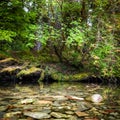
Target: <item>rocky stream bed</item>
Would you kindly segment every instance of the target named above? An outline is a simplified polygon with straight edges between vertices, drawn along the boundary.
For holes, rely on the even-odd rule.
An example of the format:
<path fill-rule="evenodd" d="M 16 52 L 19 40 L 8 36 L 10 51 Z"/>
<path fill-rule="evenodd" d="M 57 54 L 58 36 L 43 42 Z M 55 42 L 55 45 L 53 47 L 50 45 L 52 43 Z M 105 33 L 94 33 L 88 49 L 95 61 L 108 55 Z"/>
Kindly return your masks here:
<path fill-rule="evenodd" d="M 98 84 L 82 83 L 80 81 L 90 77 L 92 75 L 89 73 L 82 73 L 76 72 L 73 68 L 58 64 L 46 64 L 36 63 L 32 64 L 26 61 L 25 62 L 21 62 L 15 59 L 11 58 L 0 58 L 0 120 L 120 120 L 120 86 L 115 82 L 111 84 L 107 84 L 107 86 L 103 86 Z M 53 84 L 48 84 L 48 81 L 50 81 L 53 80 Z"/>
<path fill-rule="evenodd" d="M 69 83 L 61 82 L 59 83 L 45 84 L 41 82 L 40 85 L 20 85 L 16 84 L 12 86 L 6 87 L 4 87 L 0 86 L 0 120 L 120 120 L 120 88 L 112 85 L 108 86 L 104 86 L 96 84 L 92 84 L 86 83 L 87 84 L 75 83 Z M 98 94 L 102 96 L 102 100 L 98 103 L 92 102 L 92 100 L 91 96 L 95 94 Z"/>

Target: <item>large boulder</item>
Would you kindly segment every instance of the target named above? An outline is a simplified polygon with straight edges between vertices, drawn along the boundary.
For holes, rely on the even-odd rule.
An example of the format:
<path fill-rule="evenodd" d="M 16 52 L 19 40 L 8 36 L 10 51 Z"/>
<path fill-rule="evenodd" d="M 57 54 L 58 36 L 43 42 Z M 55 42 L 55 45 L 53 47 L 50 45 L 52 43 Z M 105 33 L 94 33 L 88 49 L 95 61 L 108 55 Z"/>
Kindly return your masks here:
<path fill-rule="evenodd" d="M 2 81 L 7 83 L 11 81 L 19 82 L 19 81 L 23 82 L 22 81 L 26 82 L 24 81 L 28 81 L 30 82 L 34 80 L 34 82 L 37 82 L 39 80 L 43 80 L 44 78 L 44 70 L 35 66 L 36 65 L 31 65 L 30 63 L 24 62 L 20 62 L 13 58 L 7 58 L 0 60 L 0 74 L 1 84 L 2 82 Z"/>
<path fill-rule="evenodd" d="M 39 79 L 41 82 L 44 78 L 44 70 L 40 68 L 38 68 L 34 66 L 33 67 L 27 68 L 24 69 L 19 72 L 18 71 L 17 78 L 24 79 L 22 78 L 31 79 L 32 78 L 33 79 L 37 77 L 39 82 Z"/>

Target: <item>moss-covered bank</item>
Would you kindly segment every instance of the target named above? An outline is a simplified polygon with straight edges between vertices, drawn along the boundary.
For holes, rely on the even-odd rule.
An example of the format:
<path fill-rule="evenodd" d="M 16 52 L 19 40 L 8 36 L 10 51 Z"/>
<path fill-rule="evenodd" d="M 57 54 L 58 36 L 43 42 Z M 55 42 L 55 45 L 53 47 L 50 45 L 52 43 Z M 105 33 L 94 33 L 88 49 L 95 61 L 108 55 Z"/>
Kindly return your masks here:
<path fill-rule="evenodd" d="M 36 79 L 36 82 L 39 82 L 45 80 L 47 77 L 49 80 L 60 81 L 78 81 L 88 78 L 90 75 L 91 74 L 86 72 L 79 73 L 75 73 L 71 71 L 71 72 L 69 71 L 65 72 L 63 68 L 62 69 L 61 71 L 61 67 L 65 66 L 60 64 L 52 64 L 48 65 L 48 64 L 41 65 L 41 63 L 37 64 L 37 65 L 33 63 L 27 62 L 22 63 L 17 60 L 13 58 L 7 58 L 5 59 L 0 60 L 0 76 L 1 80 L 3 80 L 11 79 L 12 80 L 13 78 L 18 80 L 16 81 L 23 81 L 21 80 L 25 81 L 29 79 L 29 81 L 35 79 Z"/>

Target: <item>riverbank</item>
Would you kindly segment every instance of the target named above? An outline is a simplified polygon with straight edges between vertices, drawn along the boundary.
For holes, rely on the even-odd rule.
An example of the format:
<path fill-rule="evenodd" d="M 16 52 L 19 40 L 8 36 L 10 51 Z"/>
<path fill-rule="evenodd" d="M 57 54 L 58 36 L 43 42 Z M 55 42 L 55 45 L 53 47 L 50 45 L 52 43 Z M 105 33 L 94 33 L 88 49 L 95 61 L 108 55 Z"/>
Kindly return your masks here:
<path fill-rule="evenodd" d="M 26 58 L 22 53 L 20 53 L 18 55 L 12 57 L 0 55 L 0 77 L 1 81 L 0 84 L 4 84 L 15 83 L 38 83 L 42 81 L 45 82 L 45 81 L 50 82 L 56 81 L 61 82 L 87 82 L 100 83 L 102 82 L 106 84 L 111 83 L 115 84 L 120 82 L 119 78 L 112 77 L 108 78 L 102 77 L 99 76 L 89 72 L 90 71 L 83 71 L 81 67 L 81 69 L 77 69 L 71 65 L 63 63 L 60 63 L 57 59 L 58 58 L 53 57 L 51 58 L 55 58 L 55 60 L 51 60 L 49 55 L 47 58 L 44 54 L 40 56 L 40 58 L 36 56 L 29 56 L 29 58 L 27 54 Z M 21 54 L 21 58 L 20 55 L 20 54 Z"/>
<path fill-rule="evenodd" d="M 85 79 L 87 79 L 91 77 L 91 74 L 88 72 L 81 72 L 77 71 L 74 67 L 68 66 L 62 63 L 39 63 L 26 61 L 22 61 L 22 62 L 16 59 L 12 58 L 5 58 L 0 60 L 0 77 L 2 81 L 7 80 L 13 80 L 15 82 L 39 82 L 44 81 L 49 79 L 50 83 L 52 81 L 62 81 L 66 82 L 75 81 L 81 81 Z"/>

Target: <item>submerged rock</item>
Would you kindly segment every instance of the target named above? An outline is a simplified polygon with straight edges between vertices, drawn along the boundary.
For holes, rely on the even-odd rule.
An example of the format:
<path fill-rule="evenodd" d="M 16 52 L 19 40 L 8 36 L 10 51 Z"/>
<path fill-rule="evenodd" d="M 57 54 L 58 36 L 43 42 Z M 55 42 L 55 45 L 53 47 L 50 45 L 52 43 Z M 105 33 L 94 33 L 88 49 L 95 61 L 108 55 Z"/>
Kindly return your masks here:
<path fill-rule="evenodd" d="M 81 102 L 77 103 L 78 105 L 78 110 L 81 111 L 81 112 L 90 110 L 92 107 L 92 105 L 86 102 Z"/>
<path fill-rule="evenodd" d="M 60 95 L 61 96 L 52 96 L 54 100 L 63 101 L 69 100 L 68 99 L 68 98 L 64 96 Z"/>
<path fill-rule="evenodd" d="M 65 111 L 65 113 L 69 115 L 73 115 L 75 113 L 72 111 Z"/>
<path fill-rule="evenodd" d="M 52 103 L 52 101 L 44 100 L 38 100 L 33 104 L 36 104 L 40 106 L 42 106 L 51 105 Z"/>
<path fill-rule="evenodd" d="M 5 106 L 0 106 L 0 112 L 3 112 L 7 110 L 7 107 Z"/>
<path fill-rule="evenodd" d="M 4 118 L 14 118 L 18 117 L 22 115 L 22 112 L 20 111 L 16 111 L 18 112 L 11 112 L 4 114 Z"/>
<path fill-rule="evenodd" d="M 71 120 L 78 120 L 76 116 L 72 116 L 68 119 Z"/>
<path fill-rule="evenodd" d="M 101 102 L 103 99 L 103 97 L 99 94 L 95 94 L 91 96 L 91 98 L 92 102 L 97 103 Z"/>
<path fill-rule="evenodd" d="M 4 112 L 0 112 L 0 118 L 4 118 L 3 117 L 5 113 Z"/>
<path fill-rule="evenodd" d="M 56 118 L 68 118 L 70 117 L 65 114 L 57 112 L 52 112 L 51 115 L 52 116 Z"/>
<path fill-rule="evenodd" d="M 31 118 L 37 119 L 41 119 L 41 120 L 46 118 L 50 118 L 51 116 L 49 114 L 42 112 L 24 112 L 24 116 L 33 117 Z"/>
<path fill-rule="evenodd" d="M 78 117 L 83 117 L 88 116 L 90 115 L 84 112 L 77 111 L 75 112 Z"/>
<path fill-rule="evenodd" d="M 65 96 L 70 100 L 80 100 L 80 101 L 85 99 L 81 97 L 71 96 Z"/>
<path fill-rule="evenodd" d="M 23 104 L 30 104 L 34 102 L 36 100 L 32 99 L 23 99 L 25 100 L 21 100 L 20 103 Z"/>

